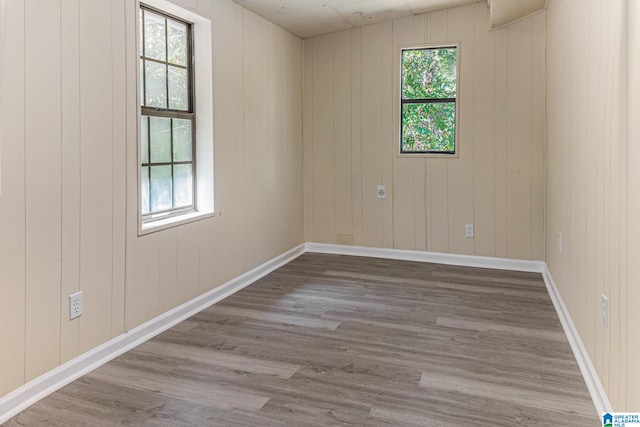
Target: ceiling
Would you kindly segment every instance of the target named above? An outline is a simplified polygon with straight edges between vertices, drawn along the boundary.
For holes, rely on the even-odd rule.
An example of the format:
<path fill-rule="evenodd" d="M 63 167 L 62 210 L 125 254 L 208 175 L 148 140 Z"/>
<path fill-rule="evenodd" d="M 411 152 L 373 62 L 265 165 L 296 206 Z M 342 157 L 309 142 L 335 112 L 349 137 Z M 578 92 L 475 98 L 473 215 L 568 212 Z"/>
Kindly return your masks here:
<path fill-rule="evenodd" d="M 490 8 L 491 24 L 492 28 L 500 27 L 537 12 L 545 8 L 547 0 L 488 0 Z"/>
<path fill-rule="evenodd" d="M 306 38 L 392 19 L 476 2 L 486 2 L 486 0 L 234 0 L 235 2 L 296 35 L 302 38 Z M 526 2 L 532 0 L 516 0 Z"/>

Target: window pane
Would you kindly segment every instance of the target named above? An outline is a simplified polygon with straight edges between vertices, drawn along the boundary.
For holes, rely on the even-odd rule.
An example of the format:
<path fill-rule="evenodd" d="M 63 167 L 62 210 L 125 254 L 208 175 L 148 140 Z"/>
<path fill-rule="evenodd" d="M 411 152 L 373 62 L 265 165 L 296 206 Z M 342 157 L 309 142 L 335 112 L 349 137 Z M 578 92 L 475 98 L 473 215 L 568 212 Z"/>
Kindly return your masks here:
<path fill-rule="evenodd" d="M 456 74 L 457 48 L 435 48 L 433 49 L 421 49 L 403 50 L 402 55 L 402 99 L 452 98 L 456 96 Z"/>
<path fill-rule="evenodd" d="M 155 117 L 150 117 L 150 134 L 151 156 L 151 163 L 167 162 L 171 162 L 171 119 Z"/>
<path fill-rule="evenodd" d="M 172 66 L 168 66 L 169 72 L 169 108 L 179 110 L 188 110 L 188 85 L 186 69 L 176 67 Z"/>
<path fill-rule="evenodd" d="M 172 188 L 171 165 L 166 166 L 152 166 L 151 169 L 150 192 L 150 200 L 151 212 L 156 212 L 166 210 L 172 208 Z"/>
<path fill-rule="evenodd" d="M 148 148 L 149 148 L 148 141 L 149 141 L 148 134 L 148 122 L 149 118 L 146 116 L 142 116 L 140 125 L 141 131 L 140 129 L 141 137 L 141 163 L 145 164 L 149 163 Z"/>
<path fill-rule="evenodd" d="M 142 167 L 141 172 L 141 206 L 143 215 L 149 213 L 149 167 Z"/>
<path fill-rule="evenodd" d="M 165 22 L 165 18 L 152 12 L 145 10 L 144 15 L 144 29 L 145 46 L 144 56 L 162 61 L 166 61 L 166 43 Z"/>
<path fill-rule="evenodd" d="M 178 162 L 187 161 L 191 161 L 191 121 L 183 119 L 173 119 L 173 153 L 174 161 Z"/>
<path fill-rule="evenodd" d="M 144 62 L 142 59 L 140 62 L 140 74 L 139 76 L 140 82 L 139 86 L 140 90 L 140 102 L 143 107 L 145 104 L 145 99 L 144 92 L 145 94 L 144 75 Z"/>
<path fill-rule="evenodd" d="M 139 14 L 139 35 L 138 33 L 139 39 L 139 55 L 142 56 L 143 54 L 143 13 L 142 9 L 140 9 Z"/>
<path fill-rule="evenodd" d="M 172 20 L 168 20 L 168 31 L 167 35 L 168 41 L 168 62 L 184 66 L 187 66 L 187 57 L 188 51 L 187 46 L 187 27 L 185 24 Z"/>
<path fill-rule="evenodd" d="M 160 64 L 150 61 L 145 61 L 145 75 L 146 79 L 145 83 L 146 99 L 145 105 L 151 107 L 167 108 L 166 74 L 166 67 L 164 64 Z"/>
<path fill-rule="evenodd" d="M 175 207 L 182 207 L 192 205 L 192 192 L 193 188 L 192 171 L 192 164 L 185 164 L 183 165 L 174 165 L 174 183 Z"/>
<path fill-rule="evenodd" d="M 451 102 L 446 103 L 404 104 L 402 107 L 402 152 L 436 152 L 451 153 L 455 152 L 455 103 Z"/>

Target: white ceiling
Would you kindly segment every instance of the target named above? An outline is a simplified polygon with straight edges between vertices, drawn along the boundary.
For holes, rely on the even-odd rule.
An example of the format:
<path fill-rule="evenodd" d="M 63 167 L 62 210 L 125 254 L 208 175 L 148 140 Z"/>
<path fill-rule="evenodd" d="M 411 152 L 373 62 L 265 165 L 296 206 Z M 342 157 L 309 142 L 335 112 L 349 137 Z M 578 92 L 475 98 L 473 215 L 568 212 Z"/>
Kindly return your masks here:
<path fill-rule="evenodd" d="M 495 28 L 503 26 L 544 9 L 547 0 L 489 0 L 489 3 L 491 11 L 491 22 L 492 28 Z"/>
<path fill-rule="evenodd" d="M 476 2 L 486 2 L 486 0 L 234 0 L 235 2 L 296 35 L 302 38 L 306 38 L 392 19 Z M 517 0 L 525 2 L 531 0 Z"/>

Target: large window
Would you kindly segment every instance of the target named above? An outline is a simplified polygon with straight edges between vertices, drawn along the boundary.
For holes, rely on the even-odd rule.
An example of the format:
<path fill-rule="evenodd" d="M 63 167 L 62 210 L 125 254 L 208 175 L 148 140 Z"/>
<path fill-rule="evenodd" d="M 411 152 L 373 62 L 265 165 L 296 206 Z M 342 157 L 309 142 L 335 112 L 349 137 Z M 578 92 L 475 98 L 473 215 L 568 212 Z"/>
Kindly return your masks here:
<path fill-rule="evenodd" d="M 139 16 L 140 22 L 140 102 L 141 106 L 140 137 L 141 211 L 143 221 L 148 222 L 195 211 L 195 129 L 194 76 L 192 64 L 193 53 L 192 38 L 192 24 L 142 5 Z"/>
<path fill-rule="evenodd" d="M 447 154 L 456 154 L 457 82 L 458 46 L 449 46 L 406 48 L 401 50 L 401 90 L 400 115 L 401 119 L 400 134 L 400 153 Z"/>

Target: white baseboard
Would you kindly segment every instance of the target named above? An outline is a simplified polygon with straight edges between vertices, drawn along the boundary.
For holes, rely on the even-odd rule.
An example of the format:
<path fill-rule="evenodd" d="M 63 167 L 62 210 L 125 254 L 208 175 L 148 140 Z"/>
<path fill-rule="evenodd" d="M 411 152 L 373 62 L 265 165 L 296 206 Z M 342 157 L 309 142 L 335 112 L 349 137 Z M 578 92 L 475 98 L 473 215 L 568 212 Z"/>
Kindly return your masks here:
<path fill-rule="evenodd" d="M 500 258 L 452 254 L 409 250 L 389 249 L 355 246 L 315 243 L 308 242 L 306 245 L 306 252 L 359 256 L 390 259 L 444 264 L 451 265 L 530 272 L 542 273 L 544 270 L 545 262 L 541 261 L 520 260 Z"/>
<path fill-rule="evenodd" d="M 87 352 L 33 380 L 0 399 L 0 425 L 34 403 L 84 375 L 144 342 L 174 326 L 219 301 L 235 293 L 306 252 L 305 245 L 302 244 L 184 304 L 164 313 L 157 317 Z"/>
<path fill-rule="evenodd" d="M 605 412 L 612 412 L 613 409 L 586 349 L 564 302 L 545 262 L 543 274 L 544 281 L 561 323 L 584 379 L 599 417 Z"/>

